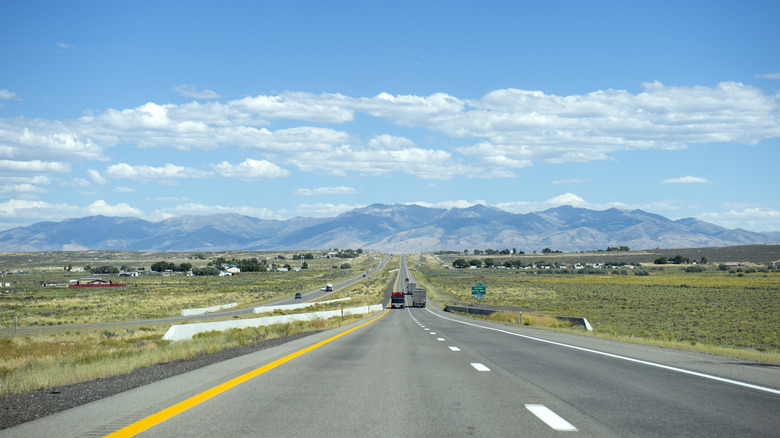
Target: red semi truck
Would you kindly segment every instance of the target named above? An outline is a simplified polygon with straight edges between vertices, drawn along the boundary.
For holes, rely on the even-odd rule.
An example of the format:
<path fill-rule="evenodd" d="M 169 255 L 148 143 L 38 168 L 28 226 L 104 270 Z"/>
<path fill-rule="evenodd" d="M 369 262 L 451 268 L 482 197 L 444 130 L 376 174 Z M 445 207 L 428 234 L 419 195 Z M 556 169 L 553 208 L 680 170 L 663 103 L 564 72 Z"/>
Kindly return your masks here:
<path fill-rule="evenodd" d="M 405 299 L 404 294 L 403 292 L 392 292 L 391 297 L 391 308 L 399 308 L 403 309 L 404 307 L 404 303 Z"/>

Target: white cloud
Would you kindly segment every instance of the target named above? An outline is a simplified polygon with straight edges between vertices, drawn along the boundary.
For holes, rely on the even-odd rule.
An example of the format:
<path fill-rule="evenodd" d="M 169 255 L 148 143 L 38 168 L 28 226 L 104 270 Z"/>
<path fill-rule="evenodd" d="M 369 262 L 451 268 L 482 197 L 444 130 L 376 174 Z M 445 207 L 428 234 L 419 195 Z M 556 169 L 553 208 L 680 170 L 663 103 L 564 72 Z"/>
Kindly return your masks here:
<path fill-rule="evenodd" d="M 161 167 L 157 167 L 142 165 L 135 166 L 125 163 L 119 163 L 108 167 L 104 173 L 107 177 L 117 179 L 129 179 L 139 181 L 180 179 L 187 178 L 201 178 L 210 176 L 210 173 L 187 167 L 174 165 L 169 163 Z"/>
<path fill-rule="evenodd" d="M 118 186 L 114 188 L 114 191 L 120 193 L 132 193 L 136 192 L 136 189 L 135 188 L 120 186 Z"/>
<path fill-rule="evenodd" d="M 481 200 L 468 201 L 462 200 L 456 200 L 455 201 L 451 201 L 433 202 L 435 203 L 419 201 L 406 203 L 404 204 L 409 205 L 417 205 L 430 208 L 450 209 L 455 208 L 467 208 L 476 205 L 487 205 L 485 201 Z"/>
<path fill-rule="evenodd" d="M 32 194 L 43 193 L 47 193 L 48 191 L 36 185 L 32 184 L 24 183 L 19 184 L 12 184 L 0 185 L 0 196 L 27 195 Z"/>
<path fill-rule="evenodd" d="M 6 175 L 15 174 L 36 174 L 59 173 L 66 173 L 71 170 L 71 166 L 69 163 L 49 162 L 38 160 L 23 161 L 5 160 L 0 160 L 0 172 L 6 173 Z"/>
<path fill-rule="evenodd" d="M 15 93 L 10 91 L 6 89 L 0 89 L 0 100 L 8 100 L 17 99 Z"/>
<path fill-rule="evenodd" d="M 702 214 L 696 217 L 701 220 L 717 224 L 726 228 L 733 229 L 739 228 L 752 231 L 775 231 L 780 230 L 780 211 L 769 208 L 754 207 L 737 210 L 731 210 L 723 212 L 711 212 Z"/>
<path fill-rule="evenodd" d="M 757 74 L 756 77 L 767 79 L 778 80 L 780 80 L 780 73 L 770 73 L 768 74 Z"/>
<path fill-rule="evenodd" d="M 213 166 L 217 175 L 230 178 L 234 178 L 247 181 L 254 180 L 269 179 L 289 176 L 291 173 L 287 170 L 280 167 L 266 160 L 261 160 L 248 159 L 237 165 L 230 164 L 226 161 Z"/>
<path fill-rule="evenodd" d="M 284 210 L 276 211 L 264 208 L 259 208 L 244 206 L 231 206 L 209 205 L 194 203 L 187 203 L 154 211 L 149 217 L 149 220 L 157 221 L 179 216 L 188 215 L 201 215 L 221 213 L 233 213 L 263 219 L 269 219 L 280 220 L 288 213 Z"/>
<path fill-rule="evenodd" d="M 354 110 L 350 107 L 353 99 L 337 94 L 324 94 L 318 95 L 307 93 L 285 92 L 278 96 L 269 96 L 261 95 L 254 97 L 249 97 L 229 102 L 228 106 L 230 110 L 245 114 L 245 117 L 258 116 L 264 119 L 276 120 L 287 119 L 323 123 L 339 123 L 354 120 Z"/>
<path fill-rule="evenodd" d="M 76 47 L 72 45 L 67 43 L 61 42 L 57 42 L 56 45 L 59 49 L 72 49 Z"/>
<path fill-rule="evenodd" d="M 107 184 L 108 181 L 97 171 L 93 169 L 89 169 L 88 168 L 87 173 L 90 179 L 94 184 L 103 185 Z"/>
<path fill-rule="evenodd" d="M 356 205 L 340 204 L 320 203 L 318 204 L 300 204 L 296 206 L 294 211 L 296 215 L 307 217 L 333 217 L 351 210 L 365 207 L 365 205 L 358 204 Z"/>
<path fill-rule="evenodd" d="M 109 216 L 124 217 L 129 216 L 134 217 L 138 217 L 142 216 L 142 211 L 125 203 L 122 203 L 114 205 L 109 204 L 103 200 L 97 200 L 88 206 L 83 210 L 86 216 L 91 216 L 98 215 Z"/>
<path fill-rule="evenodd" d="M 347 195 L 359 193 L 356 189 L 350 187 L 342 186 L 337 187 L 323 187 L 311 189 L 303 188 L 299 188 L 294 191 L 294 194 L 300 196 L 330 195 Z"/>
<path fill-rule="evenodd" d="M 471 175 L 475 173 L 468 170 L 466 166 L 461 165 L 454 161 L 451 154 L 447 151 L 416 148 L 393 149 L 389 150 L 383 149 L 377 150 L 364 148 L 358 145 L 343 145 L 328 151 L 319 151 L 303 152 L 287 160 L 292 164 L 297 166 L 300 170 L 308 172 L 322 172 L 328 174 L 340 176 L 356 173 L 362 175 L 381 175 L 397 172 L 412 174 L 425 179 L 449 179 L 457 175 Z"/>
<path fill-rule="evenodd" d="M 699 184 L 704 183 L 706 184 L 711 183 L 708 179 L 703 177 L 686 176 L 684 177 L 674 178 L 662 180 L 661 183 L 666 184 Z"/>
<path fill-rule="evenodd" d="M 179 95 L 186 97 L 190 97 L 198 99 L 217 99 L 221 97 L 220 95 L 213 91 L 208 89 L 200 90 L 196 87 L 192 85 L 186 84 L 175 86 L 174 89 Z"/>
<path fill-rule="evenodd" d="M 133 108 L 112 109 L 70 120 L 57 121 L 19 117 L 0 119 L 0 158 L 18 162 L 40 162 L 40 156 L 61 166 L 51 173 L 70 172 L 70 162 L 109 159 L 105 149 L 120 145 L 166 148 L 210 150 L 231 147 L 246 148 L 261 154 L 265 160 L 298 167 L 302 171 L 343 175 L 376 175 L 401 172 L 429 179 L 446 179 L 458 176 L 495 178 L 513 176 L 514 171 L 540 161 L 549 163 L 580 162 L 610 159 L 613 153 L 627 150 L 648 149 L 677 150 L 694 143 L 736 142 L 750 145 L 764 139 L 780 137 L 778 114 L 778 95 L 769 95 L 755 87 L 727 81 L 714 87 L 675 87 L 653 82 L 644 84 L 642 93 L 634 94 L 624 90 L 599 90 L 586 94 L 559 96 L 536 91 L 513 89 L 494 90 L 477 99 L 463 99 L 439 92 L 428 96 L 378 94 L 373 97 L 351 97 L 340 94 L 292 92 L 243 98 L 226 102 L 192 102 L 180 105 L 149 102 Z M 358 113 L 403 127 L 421 128 L 453 139 L 447 147 L 432 148 L 415 145 L 413 140 L 395 133 L 392 126 L 363 142 L 349 130 Z M 207 98 L 215 95 L 188 85 L 180 85 L 177 91 Z M 311 124 L 345 124 L 344 131 Z M 137 178 L 155 168 L 135 168 Z M 267 128 L 278 120 L 285 120 L 279 129 Z M 13 97 L 13 93 L 4 89 L 0 96 Z M 180 168 L 191 177 L 193 169 Z M 160 181 L 163 177 L 153 174 L 150 179 Z M 174 172 L 169 178 L 187 177 Z M 113 172 L 122 174 L 124 169 L 114 168 Z M 116 177 L 107 171 L 103 177 Z"/>

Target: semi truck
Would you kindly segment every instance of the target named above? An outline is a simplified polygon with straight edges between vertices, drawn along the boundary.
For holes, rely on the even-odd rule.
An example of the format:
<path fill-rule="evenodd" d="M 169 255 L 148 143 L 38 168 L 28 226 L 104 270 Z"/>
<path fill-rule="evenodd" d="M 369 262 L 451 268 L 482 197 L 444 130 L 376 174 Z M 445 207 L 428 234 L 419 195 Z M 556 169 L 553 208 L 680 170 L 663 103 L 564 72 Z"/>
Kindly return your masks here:
<path fill-rule="evenodd" d="M 426 307 L 426 289 L 422 288 L 415 288 L 412 293 L 412 307 Z"/>
<path fill-rule="evenodd" d="M 404 308 L 405 300 L 404 293 L 402 292 L 392 292 L 391 297 L 391 308 L 399 308 L 403 309 Z"/>

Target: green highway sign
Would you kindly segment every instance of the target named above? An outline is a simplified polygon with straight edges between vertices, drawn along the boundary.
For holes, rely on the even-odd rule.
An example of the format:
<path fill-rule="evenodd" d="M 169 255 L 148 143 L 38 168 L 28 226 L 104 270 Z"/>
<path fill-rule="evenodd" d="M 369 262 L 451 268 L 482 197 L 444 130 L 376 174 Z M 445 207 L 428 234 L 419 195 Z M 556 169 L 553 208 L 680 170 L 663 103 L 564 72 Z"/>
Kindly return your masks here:
<path fill-rule="evenodd" d="M 476 283 L 471 289 L 472 295 L 476 297 L 483 297 L 486 293 L 486 284 L 484 283 Z"/>

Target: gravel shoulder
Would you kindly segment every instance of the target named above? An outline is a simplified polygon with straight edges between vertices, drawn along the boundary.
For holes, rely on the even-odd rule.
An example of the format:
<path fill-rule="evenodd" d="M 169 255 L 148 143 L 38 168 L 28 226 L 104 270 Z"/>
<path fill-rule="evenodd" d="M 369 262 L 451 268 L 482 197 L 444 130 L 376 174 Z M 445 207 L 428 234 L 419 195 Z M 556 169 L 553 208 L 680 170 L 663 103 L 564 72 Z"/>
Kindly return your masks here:
<path fill-rule="evenodd" d="M 246 346 L 229 348 L 213 354 L 201 354 L 189 360 L 180 360 L 137 369 L 130 373 L 55 388 L 41 389 L 33 392 L 5 397 L 0 397 L 0 430 L 8 428 L 110 396 L 222 361 L 276 346 L 317 333 L 317 331 L 296 334 L 280 338 L 273 339 Z"/>

